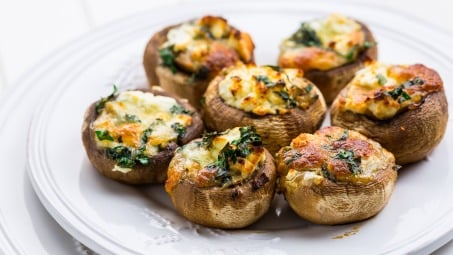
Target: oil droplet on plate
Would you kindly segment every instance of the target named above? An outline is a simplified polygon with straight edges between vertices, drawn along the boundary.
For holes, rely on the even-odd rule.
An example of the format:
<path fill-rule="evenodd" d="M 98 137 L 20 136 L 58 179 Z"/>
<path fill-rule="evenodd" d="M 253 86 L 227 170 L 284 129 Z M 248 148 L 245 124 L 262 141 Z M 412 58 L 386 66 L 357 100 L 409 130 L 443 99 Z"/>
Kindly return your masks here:
<path fill-rule="evenodd" d="M 363 224 L 360 224 L 355 226 L 350 230 L 343 233 L 344 234 L 337 235 L 331 238 L 334 239 L 343 239 L 343 238 L 352 236 L 357 234 L 359 231 L 362 225 Z"/>

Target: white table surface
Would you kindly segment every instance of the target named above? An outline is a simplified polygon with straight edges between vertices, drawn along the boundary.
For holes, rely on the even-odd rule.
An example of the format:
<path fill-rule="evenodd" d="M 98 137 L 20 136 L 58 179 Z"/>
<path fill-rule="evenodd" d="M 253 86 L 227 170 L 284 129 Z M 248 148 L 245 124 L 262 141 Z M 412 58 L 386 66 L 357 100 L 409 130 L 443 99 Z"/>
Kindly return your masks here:
<path fill-rule="evenodd" d="M 195 1 L 198 0 L 167 0 L 163 1 L 155 0 L 37 0 L 0 0 L 0 95 L 14 89 L 14 85 L 21 76 L 25 76 L 30 69 L 47 55 L 80 36 L 107 23 L 139 12 L 166 5 L 177 5 L 182 2 Z M 379 0 L 378 4 L 386 8 L 408 12 L 438 27 L 447 33 L 453 34 L 453 16 L 451 12 L 453 3 L 443 0 Z M 438 255 L 453 254 L 453 241 L 451 241 L 432 254 Z M 365 0 L 372 3 L 372 0 Z"/>

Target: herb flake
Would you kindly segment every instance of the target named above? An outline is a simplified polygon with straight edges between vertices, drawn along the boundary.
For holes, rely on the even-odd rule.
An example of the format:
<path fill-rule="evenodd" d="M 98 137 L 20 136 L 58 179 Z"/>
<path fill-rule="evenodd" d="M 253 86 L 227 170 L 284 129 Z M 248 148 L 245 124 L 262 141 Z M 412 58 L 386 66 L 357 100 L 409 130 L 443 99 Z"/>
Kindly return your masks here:
<path fill-rule="evenodd" d="M 376 77 L 378 81 L 379 86 L 380 85 L 383 85 L 387 83 L 387 78 L 382 74 L 377 74 Z"/>
<path fill-rule="evenodd" d="M 403 86 L 398 86 L 400 87 L 397 87 L 390 91 L 386 92 L 384 93 L 388 95 L 389 95 L 395 100 L 402 94 L 403 90 Z"/>
<path fill-rule="evenodd" d="M 411 80 L 409 80 L 402 84 L 401 87 L 402 85 L 405 89 L 406 88 L 417 85 L 422 85 L 426 82 L 424 80 L 419 77 L 415 77 Z"/>
<path fill-rule="evenodd" d="M 376 44 L 376 43 L 368 41 L 365 41 L 363 44 L 363 48 L 367 49 L 375 46 Z"/>
<path fill-rule="evenodd" d="M 275 71 L 279 72 L 283 69 L 281 67 L 274 65 L 265 65 L 262 67 L 267 67 L 273 69 Z"/>
<path fill-rule="evenodd" d="M 178 138 L 182 138 L 186 132 L 186 127 L 180 123 L 178 122 L 176 122 L 172 124 L 171 127 L 178 135 Z"/>
<path fill-rule="evenodd" d="M 128 168 L 135 166 L 135 162 L 132 158 L 132 150 L 124 146 L 115 146 L 117 147 L 109 148 L 106 151 L 108 159 L 109 158 L 116 161 L 118 165 L 118 166 Z"/>
<path fill-rule="evenodd" d="M 349 136 L 349 131 L 348 129 L 344 129 L 344 131 L 342 135 L 338 140 L 339 141 L 343 141 L 347 140 L 347 139 Z"/>
<path fill-rule="evenodd" d="M 158 53 L 162 61 L 163 66 L 170 68 L 173 74 L 177 72 L 177 69 L 175 63 L 176 56 L 173 50 L 173 45 L 170 45 L 170 46 L 159 49 Z"/>
<path fill-rule="evenodd" d="M 97 103 L 96 102 L 95 108 L 97 115 L 98 113 L 99 115 L 103 108 L 104 110 L 105 105 L 107 102 L 112 100 L 116 95 L 118 91 L 118 89 L 116 85 L 114 83 L 113 87 L 113 91 L 109 96 L 101 98 Z"/>
<path fill-rule="evenodd" d="M 253 127 L 247 126 L 249 127 L 241 127 L 240 130 L 241 135 L 239 139 L 234 140 L 230 143 L 228 143 L 224 146 L 220 152 L 216 161 L 208 165 L 207 168 L 216 169 L 215 180 L 222 184 L 222 185 L 231 181 L 233 173 L 230 171 L 230 167 L 229 162 L 231 161 L 233 164 L 237 162 L 238 158 L 244 158 L 252 152 L 252 146 L 261 146 L 262 144 L 261 138 L 255 131 Z M 218 133 L 214 132 L 203 135 L 202 144 L 211 143 L 214 138 L 220 134 Z"/>
<path fill-rule="evenodd" d="M 219 136 L 224 134 L 227 132 L 220 132 L 215 131 L 211 132 L 205 132 L 202 137 L 201 145 L 207 147 L 205 148 L 209 148 L 211 146 L 213 139 L 217 136 Z"/>
<path fill-rule="evenodd" d="M 170 108 L 170 112 L 173 114 L 180 114 L 193 115 L 194 113 L 195 112 L 186 109 L 182 106 L 178 104 L 175 105 L 174 105 Z"/>
<path fill-rule="evenodd" d="M 325 164 L 323 164 L 321 168 L 321 172 L 323 176 L 324 177 L 331 181 L 335 182 L 336 180 L 335 176 L 329 171 L 328 172 L 327 165 Z"/>
<path fill-rule="evenodd" d="M 146 145 L 141 145 L 135 152 L 135 161 L 141 164 L 142 165 L 148 165 L 149 163 L 149 158 L 146 154 Z"/>
<path fill-rule="evenodd" d="M 263 75 L 258 75 L 254 76 L 255 78 L 258 82 L 262 82 L 266 87 L 273 87 L 277 85 L 277 83 L 276 82 L 272 82 L 268 77 L 269 76 Z"/>
<path fill-rule="evenodd" d="M 359 157 L 355 157 L 354 152 L 355 151 L 342 149 L 332 158 L 342 160 L 346 162 L 348 166 L 348 168 L 354 175 L 363 173 L 362 172 L 362 169 L 360 165 L 361 163 L 361 158 Z"/>
<path fill-rule="evenodd" d="M 142 134 L 141 139 L 142 143 L 145 144 L 147 143 L 150 136 L 151 136 L 152 130 L 151 128 L 148 128 L 144 130 Z"/>
<path fill-rule="evenodd" d="M 133 123 L 141 123 L 141 121 L 137 116 L 132 114 L 127 114 L 126 112 L 125 117 L 126 122 Z"/>
<path fill-rule="evenodd" d="M 286 159 L 285 158 L 284 164 L 288 166 L 289 165 L 298 159 L 303 155 L 298 152 L 296 152 L 292 155 L 290 155 L 290 157 Z"/>
<path fill-rule="evenodd" d="M 318 47 L 322 46 L 322 43 L 316 32 L 313 28 L 310 27 L 309 23 L 303 22 L 305 23 L 302 23 L 300 28 L 291 36 L 290 40 L 291 40 L 299 44 L 301 44 L 305 46 L 311 47 L 315 46 Z"/>
<path fill-rule="evenodd" d="M 342 56 L 349 62 L 353 61 L 354 60 L 356 56 L 356 52 L 359 48 L 359 46 L 358 45 L 354 45 L 347 53 Z"/>
<path fill-rule="evenodd" d="M 107 130 L 96 130 L 95 133 L 97 137 L 100 141 L 106 140 L 110 141 L 114 141 L 113 137 L 111 136 Z"/>
<path fill-rule="evenodd" d="M 133 150 L 127 147 L 121 145 L 111 148 L 107 148 L 106 153 L 107 157 L 117 162 L 118 166 L 125 168 L 132 168 L 138 164 L 145 165 L 149 165 L 149 158 L 145 155 L 146 147 L 144 145 L 135 150 Z"/>
<path fill-rule="evenodd" d="M 288 108 L 293 108 L 297 106 L 297 101 L 290 97 L 290 96 L 287 91 L 281 90 L 279 91 L 274 91 L 274 93 L 275 93 L 281 97 L 286 103 Z"/>
<path fill-rule="evenodd" d="M 401 95 L 398 101 L 400 103 L 402 103 L 403 102 L 411 99 L 410 95 L 408 94 L 404 91 L 402 91 Z"/>

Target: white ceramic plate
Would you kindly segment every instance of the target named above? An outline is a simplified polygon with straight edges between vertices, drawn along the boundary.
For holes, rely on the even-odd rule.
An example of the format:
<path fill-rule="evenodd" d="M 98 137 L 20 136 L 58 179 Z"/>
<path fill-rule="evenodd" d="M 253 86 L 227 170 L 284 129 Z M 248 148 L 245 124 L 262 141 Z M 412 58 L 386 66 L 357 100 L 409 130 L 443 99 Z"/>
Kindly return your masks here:
<path fill-rule="evenodd" d="M 1 164 L 0 171 L 0 226 L 0 254 L 85 254 L 89 251 L 84 248 L 59 226 L 43 207 L 35 193 L 26 172 L 27 158 L 26 152 L 27 137 L 31 116 L 42 96 L 48 89 L 54 87 L 65 73 L 72 69 L 74 62 L 67 57 L 74 56 L 74 52 L 80 52 L 78 48 L 73 45 L 48 56 L 45 61 L 36 66 L 8 90 L 3 92 L 3 96 L 0 100 L 0 160 Z M 85 43 L 92 37 L 88 37 L 81 42 Z"/>
<path fill-rule="evenodd" d="M 244 230 L 226 231 L 201 227 L 186 221 L 174 211 L 161 185 L 138 188 L 123 185 L 100 176 L 89 163 L 81 142 L 80 131 L 85 109 L 92 102 L 110 93 L 114 82 L 122 89 L 143 86 L 145 82 L 141 61 L 144 46 L 152 34 L 162 27 L 205 14 L 217 14 L 226 17 L 232 24 L 251 33 L 256 44 L 256 57 L 259 64 L 275 64 L 279 41 L 296 29 L 301 21 L 319 17 L 335 11 L 352 16 L 368 24 L 379 42 L 380 60 L 392 63 L 423 63 L 437 70 L 447 84 L 453 83 L 453 76 L 450 71 L 453 60 L 441 53 L 451 38 L 411 17 L 373 6 L 347 2 L 337 5 L 333 2 L 318 1 L 238 2 L 230 1 L 181 6 L 176 9 L 163 9 L 129 18 L 99 32 L 82 46 L 83 56 L 67 56 L 72 63 L 72 68 L 61 74 L 61 79 L 51 85 L 53 89 L 46 94 L 33 119 L 30 131 L 28 150 L 29 156 L 29 175 L 39 197 L 52 216 L 71 234 L 96 251 L 115 254 L 149 254 L 153 253 L 218 254 L 285 254 L 289 253 L 308 254 L 352 254 L 430 252 L 451 239 L 453 232 L 453 190 L 452 142 L 453 129 L 450 122 L 443 141 L 426 160 L 404 168 L 400 173 L 396 189 L 387 207 L 376 217 L 360 223 L 338 226 L 322 226 L 310 224 L 296 217 L 281 198 L 277 198 L 269 213 L 256 224 Z M 453 103 L 452 92 L 447 88 L 448 100 Z"/>

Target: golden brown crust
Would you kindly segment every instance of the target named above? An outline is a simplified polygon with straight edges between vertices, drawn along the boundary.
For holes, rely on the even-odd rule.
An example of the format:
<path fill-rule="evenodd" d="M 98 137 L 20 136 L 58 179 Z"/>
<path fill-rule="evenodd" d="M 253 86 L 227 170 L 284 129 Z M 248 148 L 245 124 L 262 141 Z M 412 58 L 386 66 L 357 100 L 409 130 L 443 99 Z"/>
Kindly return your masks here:
<path fill-rule="evenodd" d="M 403 79 L 410 80 L 416 77 L 422 78 L 424 82 L 422 85 L 412 86 L 405 88 L 409 95 L 411 95 L 417 91 L 428 93 L 439 91 L 443 91 L 444 90 L 443 86 L 443 82 L 441 78 L 437 72 L 433 69 L 429 68 L 422 64 L 412 64 L 414 65 L 405 66 L 395 65 L 390 68 L 390 72 L 397 75 Z"/>
<path fill-rule="evenodd" d="M 331 108 L 331 124 L 354 130 L 355 130 L 376 141 L 395 155 L 397 164 L 403 165 L 421 160 L 440 142 L 445 132 L 448 119 L 448 105 L 444 90 L 427 95 L 423 103 L 414 109 L 403 112 L 388 120 L 375 120 L 361 114 L 357 114 L 350 111 L 343 111 L 339 110 L 339 102 L 341 95 L 336 99 Z"/>
<path fill-rule="evenodd" d="M 157 95 L 174 97 L 178 103 L 186 109 L 195 112 L 192 116 L 192 124 L 186 128 L 186 133 L 175 142 L 171 142 L 160 152 L 156 155 L 150 158 L 148 165 L 137 165 L 133 167 L 133 170 L 126 173 L 112 170 L 117 162 L 106 156 L 106 150 L 97 146 L 94 130 L 91 128 L 91 124 L 95 121 L 99 114 L 96 111 L 96 102 L 90 105 L 88 109 L 86 110 L 82 127 L 82 140 L 88 157 L 95 169 L 105 176 L 123 183 L 133 184 L 162 183 L 166 180 L 168 165 L 176 148 L 201 135 L 204 129 L 203 122 L 200 115 L 191 105 L 184 101 L 175 97 L 164 91 L 154 89 L 152 90 L 141 90 L 145 92 L 147 91 Z"/>
<path fill-rule="evenodd" d="M 383 209 L 387 203 L 394 188 L 397 177 L 395 161 L 393 155 L 384 149 L 380 145 L 353 131 L 345 133 L 344 129 L 337 127 L 326 127 L 312 135 L 302 134 L 292 142 L 291 146 L 283 148 L 277 153 L 276 160 L 278 166 L 279 186 L 292 209 L 301 217 L 315 223 L 322 224 L 343 224 L 366 219 L 373 216 Z M 360 164 L 361 172 L 355 174 L 348 164 L 352 164 L 350 159 L 336 157 L 348 150 L 352 156 L 362 159 Z M 325 169 L 320 172 L 314 172 L 320 166 Z M 362 162 L 364 160 L 372 160 L 372 164 Z M 288 160 L 295 155 L 299 157 L 295 160 Z M 342 134 L 348 134 L 345 139 Z M 291 170 L 291 176 L 286 178 Z"/>
<path fill-rule="evenodd" d="M 365 41 L 370 43 L 372 46 L 367 48 L 352 62 L 326 71 L 316 70 L 304 70 L 305 76 L 307 79 L 312 81 L 319 88 L 323 95 L 327 104 L 330 104 L 338 94 L 354 76 L 355 72 L 364 67 L 365 63 L 368 61 L 377 59 L 378 53 L 377 44 L 372 33 L 366 25 L 357 21 L 360 24 L 365 35 Z M 293 67 L 291 66 L 286 66 L 282 65 L 282 67 Z"/>
<path fill-rule="evenodd" d="M 244 183 L 225 188 L 217 187 L 201 188 L 189 181 L 182 180 L 175 185 L 168 193 L 174 206 L 178 212 L 190 221 L 206 226 L 229 229 L 242 228 L 247 226 L 255 222 L 266 213 L 269 208 L 274 195 L 277 175 L 272 156 L 266 151 L 266 158 L 263 165 L 255 172 L 253 176 Z"/>
<path fill-rule="evenodd" d="M 288 113 L 282 114 L 271 114 L 260 116 L 240 110 L 225 103 L 219 94 L 218 89 L 219 84 L 225 77 L 220 75 L 212 80 L 204 95 L 205 99 L 205 103 L 202 110 L 203 117 L 207 128 L 213 130 L 220 131 L 239 126 L 253 126 L 261 137 L 264 145 L 272 154 L 278 151 L 281 147 L 286 145 L 295 137 L 302 132 L 312 133 L 320 127 L 324 119 L 326 111 L 326 105 L 322 96 L 318 91 L 319 97 L 306 111 L 299 108 L 289 109 Z"/>

